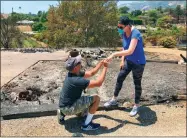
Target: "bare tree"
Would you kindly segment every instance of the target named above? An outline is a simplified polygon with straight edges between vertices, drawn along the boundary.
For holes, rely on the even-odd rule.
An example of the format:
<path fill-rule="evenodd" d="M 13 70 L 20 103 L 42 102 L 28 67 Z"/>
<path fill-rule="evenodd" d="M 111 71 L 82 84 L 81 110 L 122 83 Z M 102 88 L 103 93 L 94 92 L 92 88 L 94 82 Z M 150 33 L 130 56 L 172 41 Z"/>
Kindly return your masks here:
<path fill-rule="evenodd" d="M 1 18 L 1 29 L 0 27 L 1 31 L 1 46 L 5 48 L 10 48 L 11 46 L 12 40 L 14 39 L 18 42 L 20 42 L 21 37 L 21 33 L 20 32 L 16 27 L 16 20 L 10 17 L 6 18 L 8 19 L 3 18 L 2 20 Z"/>

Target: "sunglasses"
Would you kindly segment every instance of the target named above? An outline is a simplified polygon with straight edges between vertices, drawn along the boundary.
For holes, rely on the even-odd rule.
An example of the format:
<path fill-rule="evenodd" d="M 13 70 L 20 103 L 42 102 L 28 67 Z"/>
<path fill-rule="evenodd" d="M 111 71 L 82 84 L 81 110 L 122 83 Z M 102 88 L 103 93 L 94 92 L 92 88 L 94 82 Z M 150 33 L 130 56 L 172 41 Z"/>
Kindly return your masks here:
<path fill-rule="evenodd" d="M 123 30 L 126 26 L 125 27 L 119 26 L 116 27 Z"/>
<path fill-rule="evenodd" d="M 124 27 L 120 26 L 118 26 L 116 27 L 123 30 L 127 25 L 124 25 Z"/>
<path fill-rule="evenodd" d="M 122 30 L 123 30 L 123 27 L 119 26 L 121 27 L 118 26 L 116 27 Z"/>

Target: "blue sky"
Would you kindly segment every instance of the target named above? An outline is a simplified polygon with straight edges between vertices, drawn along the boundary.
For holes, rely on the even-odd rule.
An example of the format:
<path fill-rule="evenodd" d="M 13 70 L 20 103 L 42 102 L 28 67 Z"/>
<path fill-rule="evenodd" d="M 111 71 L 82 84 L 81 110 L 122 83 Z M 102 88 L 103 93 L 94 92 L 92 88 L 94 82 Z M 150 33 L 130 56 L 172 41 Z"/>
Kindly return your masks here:
<path fill-rule="evenodd" d="M 43 11 L 47 11 L 49 7 L 49 5 L 55 5 L 59 3 L 56 1 L 28 1 L 24 0 L 26 1 L 1 1 L 1 12 L 4 13 L 11 13 L 12 9 L 13 6 L 13 11 L 20 13 L 20 12 L 23 13 L 27 13 L 31 12 L 32 13 L 36 13 L 40 10 Z M 21 9 L 18 8 L 21 7 Z"/>
<path fill-rule="evenodd" d="M 36 14 L 39 10 L 43 11 L 47 11 L 49 7 L 49 5 L 56 5 L 59 3 L 56 1 L 28 1 L 24 0 L 26 1 L 1 1 L 1 13 L 11 13 L 12 9 L 13 6 L 13 11 L 20 13 L 30 13 L 28 12 L 34 13 Z M 120 1 L 119 0 L 118 5 L 125 3 L 133 2 L 131 1 Z M 18 8 L 21 7 L 21 9 Z"/>

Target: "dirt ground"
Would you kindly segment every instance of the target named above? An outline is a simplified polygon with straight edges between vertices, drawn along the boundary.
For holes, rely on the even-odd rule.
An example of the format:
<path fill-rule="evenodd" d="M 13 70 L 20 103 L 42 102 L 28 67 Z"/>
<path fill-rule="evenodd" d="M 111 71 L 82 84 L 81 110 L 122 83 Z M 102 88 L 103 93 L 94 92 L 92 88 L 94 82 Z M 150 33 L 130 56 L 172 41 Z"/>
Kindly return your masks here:
<path fill-rule="evenodd" d="M 14 77 L 29 67 L 35 63 L 39 60 L 62 60 L 67 57 L 67 54 L 63 51 L 56 51 L 58 52 L 50 53 L 45 52 L 43 53 L 29 53 L 11 52 L 1 52 L 1 86 L 2 86 Z"/>
<path fill-rule="evenodd" d="M 144 136 L 186 136 L 186 123 L 185 116 L 186 111 L 185 108 L 168 107 L 164 105 L 156 105 L 158 106 L 145 107 L 142 111 L 142 115 L 138 115 L 135 117 L 130 117 L 127 111 L 121 111 L 115 110 L 106 112 L 106 111 L 98 111 L 94 117 L 94 122 L 101 123 L 101 127 L 98 131 L 88 132 L 81 131 L 80 127 L 81 123 L 81 120 L 73 116 L 67 117 L 66 120 L 66 125 L 59 125 L 57 121 L 57 116 L 52 116 L 36 118 L 23 119 L 15 120 L 1 121 L 1 135 L 4 136 L 72 136 L 73 133 L 81 133 L 85 136 Z"/>
<path fill-rule="evenodd" d="M 95 115 L 95 122 L 101 123 L 101 129 L 94 132 L 82 132 L 80 129 L 81 120 L 72 116 L 66 118 L 66 125 L 62 126 L 58 124 L 56 116 L 52 116 L 44 117 L 23 119 L 11 120 L 7 120 L 1 121 L 1 136 L 72 136 L 72 134 L 77 132 L 81 133 L 85 136 L 91 135 L 94 136 L 186 136 L 186 102 L 180 102 L 177 106 L 157 105 L 152 106 L 142 107 L 139 114 L 135 117 L 129 117 L 129 111 L 125 110 L 100 111 Z M 68 55 L 63 51 L 59 51 L 52 53 L 29 53 L 7 52 L 1 52 L 1 86 L 6 83 L 14 77 L 39 60 L 54 60 L 58 59 L 63 60 Z M 186 56 L 186 52 L 184 51 L 166 49 L 158 48 L 145 48 L 145 51 L 150 52 L 160 52 L 165 53 L 172 54 L 176 56 L 180 59 L 180 55 L 181 53 Z"/>
<path fill-rule="evenodd" d="M 163 48 L 157 47 L 146 47 L 145 49 L 145 53 L 146 52 L 158 53 L 158 55 L 162 54 L 166 54 L 161 56 L 163 57 L 162 58 L 165 60 L 178 60 L 182 59 L 180 56 L 181 53 L 185 58 L 186 56 L 186 51 L 182 50 L 174 49 Z"/>

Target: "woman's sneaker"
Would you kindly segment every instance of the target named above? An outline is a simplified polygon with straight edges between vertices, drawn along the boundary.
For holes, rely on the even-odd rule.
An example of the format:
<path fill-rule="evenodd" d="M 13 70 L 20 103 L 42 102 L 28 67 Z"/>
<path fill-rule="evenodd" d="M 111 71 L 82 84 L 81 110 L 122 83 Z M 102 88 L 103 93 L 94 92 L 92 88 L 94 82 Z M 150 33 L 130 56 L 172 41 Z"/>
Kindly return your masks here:
<path fill-rule="evenodd" d="M 57 109 L 57 111 L 58 123 L 62 125 L 65 123 L 65 118 L 64 120 L 65 116 L 63 113 L 61 113 L 60 109 Z"/>
<path fill-rule="evenodd" d="M 117 100 L 112 99 L 110 100 L 104 104 L 105 107 L 109 107 L 118 105 Z"/>
<path fill-rule="evenodd" d="M 85 124 L 81 126 L 81 129 L 86 131 L 93 130 L 97 130 L 100 126 L 100 124 L 94 123 L 92 121 L 87 125 L 85 125 Z"/>
<path fill-rule="evenodd" d="M 135 116 L 138 112 L 139 110 L 139 106 L 134 105 L 132 111 L 131 109 L 130 115 L 131 117 Z"/>

